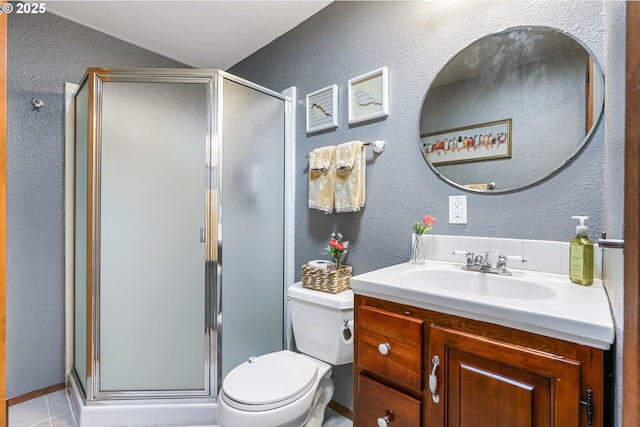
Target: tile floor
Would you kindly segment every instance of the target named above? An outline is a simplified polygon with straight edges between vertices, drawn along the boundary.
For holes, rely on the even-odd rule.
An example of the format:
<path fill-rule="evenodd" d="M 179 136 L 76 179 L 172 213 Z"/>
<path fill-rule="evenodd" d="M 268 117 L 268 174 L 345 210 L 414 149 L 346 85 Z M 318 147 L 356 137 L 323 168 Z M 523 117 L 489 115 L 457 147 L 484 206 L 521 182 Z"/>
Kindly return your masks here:
<path fill-rule="evenodd" d="M 9 411 L 8 427 L 75 427 L 76 423 L 71 412 L 69 402 L 67 398 L 65 390 L 61 390 L 19 404 L 10 406 Z"/>
<path fill-rule="evenodd" d="M 327 408 L 325 415 L 325 420 L 322 427 L 353 427 L 353 421 L 335 412 L 331 408 Z"/>
<path fill-rule="evenodd" d="M 8 427 L 77 427 L 76 422 L 72 414 L 65 390 L 62 390 L 43 396 L 15 405 L 9 406 L 9 414 Z M 327 408 L 325 418 L 324 427 L 352 427 L 352 421 Z"/>

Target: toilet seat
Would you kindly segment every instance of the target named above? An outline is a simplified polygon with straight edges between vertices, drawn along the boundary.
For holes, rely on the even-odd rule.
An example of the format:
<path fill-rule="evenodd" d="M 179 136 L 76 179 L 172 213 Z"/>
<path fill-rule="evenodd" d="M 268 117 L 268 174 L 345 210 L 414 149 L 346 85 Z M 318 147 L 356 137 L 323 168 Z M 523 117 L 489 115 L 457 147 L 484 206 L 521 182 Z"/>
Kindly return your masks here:
<path fill-rule="evenodd" d="M 315 385 L 318 374 L 318 364 L 312 360 L 299 354 L 286 350 L 255 357 L 233 369 L 224 379 L 221 396 L 228 405 L 239 410 L 254 412 L 280 408 L 298 399 L 309 391 Z"/>

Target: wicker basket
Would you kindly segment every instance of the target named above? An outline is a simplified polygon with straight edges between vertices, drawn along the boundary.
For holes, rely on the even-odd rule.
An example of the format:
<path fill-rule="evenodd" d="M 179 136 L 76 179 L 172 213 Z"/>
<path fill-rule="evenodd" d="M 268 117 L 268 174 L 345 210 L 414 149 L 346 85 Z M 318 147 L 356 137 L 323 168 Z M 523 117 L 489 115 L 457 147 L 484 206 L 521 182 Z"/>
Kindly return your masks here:
<path fill-rule="evenodd" d="M 344 291 L 350 288 L 350 280 L 352 273 L 352 266 L 342 266 L 337 270 L 323 269 L 309 266 L 306 264 L 302 266 L 302 287 L 334 294 Z"/>

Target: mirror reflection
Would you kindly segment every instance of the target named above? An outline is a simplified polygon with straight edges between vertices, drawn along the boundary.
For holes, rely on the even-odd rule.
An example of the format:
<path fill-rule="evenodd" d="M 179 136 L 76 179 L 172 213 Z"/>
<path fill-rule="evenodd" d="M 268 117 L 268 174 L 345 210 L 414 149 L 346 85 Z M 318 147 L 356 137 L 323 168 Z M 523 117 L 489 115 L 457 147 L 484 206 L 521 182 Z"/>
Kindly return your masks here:
<path fill-rule="evenodd" d="M 530 186 L 556 172 L 581 150 L 593 132 L 602 113 L 604 96 L 603 77 L 599 64 L 583 43 L 567 33 L 548 27 L 515 27 L 479 39 L 454 56 L 436 76 L 425 96 L 419 123 L 420 149 L 427 162 L 441 178 L 465 190 L 476 192 L 510 192 Z"/>

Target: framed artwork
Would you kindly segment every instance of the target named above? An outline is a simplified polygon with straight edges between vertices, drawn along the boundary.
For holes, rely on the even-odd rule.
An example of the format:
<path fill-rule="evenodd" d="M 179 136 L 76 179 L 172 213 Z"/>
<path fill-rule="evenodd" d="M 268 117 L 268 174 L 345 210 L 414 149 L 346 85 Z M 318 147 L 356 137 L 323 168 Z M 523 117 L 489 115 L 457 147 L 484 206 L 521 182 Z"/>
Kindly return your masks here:
<path fill-rule="evenodd" d="M 497 121 L 431 133 L 420 136 L 421 146 L 424 157 L 433 165 L 440 165 L 462 163 L 504 158 L 511 158 L 512 141 L 511 136 L 511 119 Z"/>
<path fill-rule="evenodd" d="M 311 133 L 338 127 L 338 86 L 335 84 L 306 95 L 306 132 Z"/>
<path fill-rule="evenodd" d="M 354 124 L 388 116 L 388 70 L 386 66 L 355 78 L 348 81 L 348 124 Z"/>

